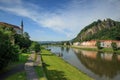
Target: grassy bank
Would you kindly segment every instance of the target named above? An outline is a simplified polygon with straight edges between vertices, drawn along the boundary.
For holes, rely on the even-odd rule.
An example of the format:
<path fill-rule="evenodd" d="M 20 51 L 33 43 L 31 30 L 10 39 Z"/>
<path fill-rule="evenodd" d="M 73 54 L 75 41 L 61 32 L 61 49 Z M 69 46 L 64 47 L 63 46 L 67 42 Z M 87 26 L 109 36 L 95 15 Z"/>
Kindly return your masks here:
<path fill-rule="evenodd" d="M 108 52 L 112 53 L 116 53 L 120 54 L 120 50 L 115 51 L 114 52 L 112 48 L 104 48 L 99 50 L 96 48 L 92 47 L 88 48 L 90 47 L 86 47 L 82 46 L 83 47 L 79 46 L 70 46 L 73 48 L 82 49 L 82 50 L 95 51 Z"/>
<path fill-rule="evenodd" d="M 85 50 L 95 51 L 99 51 L 98 50 L 97 48 L 93 48 L 85 47 L 73 46 L 70 47 L 75 48 Z"/>
<path fill-rule="evenodd" d="M 38 65 L 40 66 L 36 66 L 35 69 L 36 73 L 38 74 L 39 80 L 46 80 L 46 78 L 44 76 L 44 72 L 42 66 L 43 65 Z"/>
<path fill-rule="evenodd" d="M 59 57 L 56 56 L 50 52 L 46 50 L 42 50 L 42 56 L 44 63 L 45 61 L 44 67 L 45 65 L 44 70 L 48 79 L 49 80 L 91 80 L 93 79 L 89 77 L 85 74 L 79 71 L 79 70 L 67 63 Z"/>
<path fill-rule="evenodd" d="M 42 62 L 40 60 L 40 63 L 34 67 L 39 79 L 40 80 L 46 80 L 44 71 L 42 66 Z M 37 56 L 40 54 L 35 54 L 35 62 L 37 61 L 37 57 L 38 58 L 41 56 Z M 40 58 L 40 59 L 41 59 L 42 58 Z"/>

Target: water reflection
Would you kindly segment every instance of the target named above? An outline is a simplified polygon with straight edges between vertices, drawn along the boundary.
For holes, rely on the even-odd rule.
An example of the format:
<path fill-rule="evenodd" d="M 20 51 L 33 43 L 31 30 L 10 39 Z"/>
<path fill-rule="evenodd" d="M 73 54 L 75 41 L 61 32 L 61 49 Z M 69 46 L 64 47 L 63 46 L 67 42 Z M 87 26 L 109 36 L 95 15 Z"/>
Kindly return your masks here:
<path fill-rule="evenodd" d="M 64 51 L 64 47 L 61 47 L 61 51 L 63 52 Z"/>
<path fill-rule="evenodd" d="M 70 48 L 68 47 L 66 47 L 66 52 L 69 53 Z"/>
<path fill-rule="evenodd" d="M 120 57 L 117 56 L 119 55 L 114 54 L 110 54 L 106 53 L 108 54 L 99 52 L 97 53 L 98 52 L 84 51 L 77 50 L 79 51 L 74 50 L 77 56 L 80 60 L 83 65 L 90 70 L 96 74 L 102 77 L 103 76 L 109 77 L 110 79 L 114 78 L 117 74 L 120 74 Z"/>

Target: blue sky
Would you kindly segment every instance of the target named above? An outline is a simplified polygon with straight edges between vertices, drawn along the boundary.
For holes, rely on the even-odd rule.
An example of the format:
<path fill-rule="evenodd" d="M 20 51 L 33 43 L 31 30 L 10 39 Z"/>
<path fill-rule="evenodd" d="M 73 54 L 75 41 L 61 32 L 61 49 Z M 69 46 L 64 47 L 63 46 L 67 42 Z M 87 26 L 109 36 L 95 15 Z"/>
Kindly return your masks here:
<path fill-rule="evenodd" d="M 24 22 L 24 30 L 29 33 L 30 37 L 31 35 L 31 40 L 38 41 L 53 41 L 70 40 L 77 36 L 77 35 L 80 31 L 82 29 L 87 25 L 94 21 L 95 21 L 98 19 L 102 19 L 111 18 L 111 19 L 120 21 L 120 0 L 0 0 L 0 22 L 5 22 L 19 26 L 22 19 Z"/>

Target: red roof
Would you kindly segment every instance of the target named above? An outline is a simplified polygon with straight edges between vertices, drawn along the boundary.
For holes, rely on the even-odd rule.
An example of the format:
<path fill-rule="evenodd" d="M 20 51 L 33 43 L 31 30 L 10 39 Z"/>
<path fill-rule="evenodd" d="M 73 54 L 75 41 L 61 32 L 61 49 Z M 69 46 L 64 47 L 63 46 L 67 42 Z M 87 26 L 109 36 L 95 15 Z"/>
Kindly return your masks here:
<path fill-rule="evenodd" d="M 11 27 L 19 29 L 21 29 L 21 28 L 15 25 L 9 24 L 10 23 L 0 22 L 0 25 L 4 26 Z"/>

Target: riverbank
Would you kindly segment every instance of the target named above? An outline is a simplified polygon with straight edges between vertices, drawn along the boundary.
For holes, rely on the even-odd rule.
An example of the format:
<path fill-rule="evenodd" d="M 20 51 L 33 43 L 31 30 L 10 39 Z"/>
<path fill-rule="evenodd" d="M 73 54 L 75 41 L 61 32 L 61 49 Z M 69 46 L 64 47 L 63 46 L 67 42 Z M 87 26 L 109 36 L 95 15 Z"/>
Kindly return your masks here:
<path fill-rule="evenodd" d="M 43 50 L 42 49 L 42 53 L 41 53 L 43 61 L 44 61 L 44 63 L 43 67 L 45 72 L 48 79 L 49 80 L 91 80 L 93 79 L 89 77 L 85 74 L 81 72 L 77 69 L 66 62 L 59 57 L 58 57 L 50 52 L 51 51 Z"/>
<path fill-rule="evenodd" d="M 52 45 L 54 46 L 67 47 L 69 47 L 83 50 L 92 51 L 96 51 L 105 52 L 112 53 L 116 53 L 120 54 L 120 50 L 115 51 L 114 52 L 112 48 L 104 48 L 99 50 L 99 48 L 98 50 L 96 46 L 76 46 L 70 45 L 72 46 L 67 45 L 69 46 L 65 45 Z"/>
<path fill-rule="evenodd" d="M 91 51 L 98 51 L 105 52 L 116 53 L 120 54 L 120 50 L 115 51 L 114 52 L 112 48 L 104 48 L 99 50 L 99 49 L 96 48 L 98 47 L 86 46 L 70 46 L 70 47 L 79 49 Z"/>

